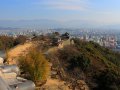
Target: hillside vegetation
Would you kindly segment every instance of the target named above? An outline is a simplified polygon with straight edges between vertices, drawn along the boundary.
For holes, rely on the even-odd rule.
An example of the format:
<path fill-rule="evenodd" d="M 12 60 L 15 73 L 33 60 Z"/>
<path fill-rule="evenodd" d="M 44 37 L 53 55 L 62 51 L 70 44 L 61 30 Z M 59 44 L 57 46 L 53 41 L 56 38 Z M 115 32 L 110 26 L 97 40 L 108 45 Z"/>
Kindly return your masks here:
<path fill-rule="evenodd" d="M 51 58 L 51 62 L 55 65 L 52 65 L 56 68 L 57 66 L 61 66 L 63 69 L 66 75 L 63 76 L 62 79 L 67 81 L 69 82 L 74 81 L 74 82 L 78 80 L 84 80 L 92 90 L 119 90 L 120 88 L 120 54 L 106 48 L 102 47 L 95 43 L 91 42 L 80 41 L 79 39 L 74 39 L 74 45 L 70 45 L 66 46 L 62 49 L 58 50 L 56 54 L 54 53 L 52 57 Z M 59 63 L 56 62 L 55 59 L 58 60 Z M 53 59 L 54 57 L 54 61 Z"/>
<path fill-rule="evenodd" d="M 116 52 L 113 51 L 107 48 L 101 46 L 93 42 L 88 42 L 77 39 L 67 40 L 69 39 L 63 40 L 63 48 L 58 48 L 58 46 L 51 46 L 51 41 L 53 40 L 49 37 L 45 37 L 41 36 L 41 37 L 34 38 L 34 40 L 32 40 L 37 42 L 35 49 L 31 49 L 27 54 L 20 57 L 19 58 L 19 63 L 22 73 L 23 77 L 27 77 L 29 79 L 33 80 L 37 86 L 41 88 L 41 85 L 43 85 L 43 88 L 47 88 L 48 85 L 51 88 L 57 85 L 57 87 L 62 87 L 59 85 L 66 86 L 67 86 L 68 90 L 81 90 L 81 88 L 84 88 L 84 90 L 89 90 L 88 87 L 91 90 L 120 90 L 120 53 Z M 51 81 L 57 83 L 52 87 L 51 86 Z M 65 83 L 57 82 L 61 81 Z M 67 90 L 65 89 L 59 89 L 62 90 Z M 46 89 L 49 90 L 51 90 L 50 89 Z M 73 42 L 75 43 L 70 43 Z"/>
<path fill-rule="evenodd" d="M 4 36 L 0 36 L 0 50 L 6 51 L 7 50 L 16 46 L 16 45 L 23 44 L 26 42 L 27 37 L 25 36 L 19 35 L 21 36 L 15 37 L 17 38 L 10 36 L 6 36 L 2 35 Z"/>

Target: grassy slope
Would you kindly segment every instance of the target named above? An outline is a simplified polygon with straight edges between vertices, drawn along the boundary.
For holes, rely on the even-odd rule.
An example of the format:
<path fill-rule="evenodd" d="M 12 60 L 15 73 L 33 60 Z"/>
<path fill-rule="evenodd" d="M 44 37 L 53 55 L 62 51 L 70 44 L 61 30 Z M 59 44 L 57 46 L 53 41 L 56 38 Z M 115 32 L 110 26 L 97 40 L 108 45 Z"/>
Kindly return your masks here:
<path fill-rule="evenodd" d="M 79 75 L 83 73 L 84 73 L 83 75 L 86 79 L 87 82 L 91 82 L 89 84 L 92 82 L 93 83 L 95 83 L 94 80 L 95 77 L 93 77 L 97 75 L 99 76 L 101 72 L 106 72 L 106 70 L 109 70 L 111 72 L 116 73 L 114 74 L 118 76 L 119 79 L 120 73 L 119 75 L 120 71 L 120 62 L 119 57 L 120 59 L 120 53 L 113 52 L 113 51 L 106 48 L 102 47 L 97 44 L 92 42 L 77 41 L 76 40 L 74 45 L 69 45 L 64 47 L 63 49 L 59 50 L 58 49 L 58 54 L 57 58 L 58 58 L 66 73 L 68 78 L 72 78 L 72 77 L 77 79 L 77 80 L 81 78 L 78 78 Z M 90 67 L 85 71 L 81 72 L 81 69 L 77 69 L 78 76 L 76 75 L 76 71 L 74 69 L 70 71 L 67 66 L 70 64 L 69 60 L 71 56 L 78 55 L 76 54 L 80 54 L 84 56 L 84 57 L 89 59 L 91 63 L 90 62 Z M 76 68 L 80 68 L 82 67 L 78 67 Z"/>
<path fill-rule="evenodd" d="M 107 67 L 105 68 L 119 68 L 120 64 L 120 59 L 119 61 L 120 55 L 120 54 L 112 51 L 113 50 L 110 50 L 106 48 L 102 47 L 95 43 L 91 42 L 80 42 L 80 46 L 79 44 L 78 48 L 80 51 L 80 52 L 84 53 L 90 58 L 92 59 L 90 60 L 94 60 L 93 63 L 95 66 L 94 62 L 101 61 L 99 62 L 103 62 L 103 65 Z"/>

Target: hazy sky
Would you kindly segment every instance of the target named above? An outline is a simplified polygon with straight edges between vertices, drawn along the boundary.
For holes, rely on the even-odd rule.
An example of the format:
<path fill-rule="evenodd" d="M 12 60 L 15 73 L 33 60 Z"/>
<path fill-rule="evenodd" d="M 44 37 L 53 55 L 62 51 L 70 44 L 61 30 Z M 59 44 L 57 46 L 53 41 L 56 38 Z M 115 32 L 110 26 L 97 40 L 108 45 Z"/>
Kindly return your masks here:
<path fill-rule="evenodd" d="M 117 24 L 120 23 L 120 0 L 0 0 L 0 20 L 21 20 L 43 19 L 49 19 L 62 21 L 79 20 L 85 20 L 97 22 L 102 23 L 113 23 Z"/>

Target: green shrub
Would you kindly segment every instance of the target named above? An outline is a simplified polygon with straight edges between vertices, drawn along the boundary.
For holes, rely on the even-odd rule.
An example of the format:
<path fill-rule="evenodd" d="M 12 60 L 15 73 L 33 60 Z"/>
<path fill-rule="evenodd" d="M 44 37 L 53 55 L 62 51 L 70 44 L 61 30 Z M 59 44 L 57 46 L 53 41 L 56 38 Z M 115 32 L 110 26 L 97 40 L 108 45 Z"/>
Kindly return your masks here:
<path fill-rule="evenodd" d="M 120 80 L 120 76 L 115 73 L 116 72 L 109 70 L 105 70 L 107 71 L 100 72 L 102 73 L 98 75 L 96 79 L 97 80 L 97 84 L 98 84 L 97 90 L 119 90 L 120 84 L 119 86 Z"/>
<path fill-rule="evenodd" d="M 69 62 L 70 64 L 69 68 L 73 68 L 72 69 L 76 67 L 80 67 L 83 71 L 87 69 L 90 65 L 90 60 L 86 57 L 83 55 L 79 55 L 81 54 L 74 56 L 72 58 L 71 57 Z"/>

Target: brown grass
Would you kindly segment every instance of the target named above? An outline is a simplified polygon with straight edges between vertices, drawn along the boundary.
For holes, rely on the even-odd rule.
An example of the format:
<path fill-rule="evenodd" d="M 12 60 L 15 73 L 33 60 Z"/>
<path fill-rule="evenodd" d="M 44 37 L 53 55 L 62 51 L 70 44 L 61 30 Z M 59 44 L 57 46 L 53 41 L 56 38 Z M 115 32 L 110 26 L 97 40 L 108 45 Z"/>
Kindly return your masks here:
<path fill-rule="evenodd" d="M 7 56 L 7 60 L 8 64 L 17 64 L 17 61 L 16 61 L 18 57 L 19 57 L 26 54 L 27 52 L 30 48 L 31 47 L 33 47 L 33 43 L 29 42 L 31 43 L 27 43 L 20 45 L 19 45 L 15 47 L 10 50 L 9 50 L 7 54 L 9 54 Z"/>

